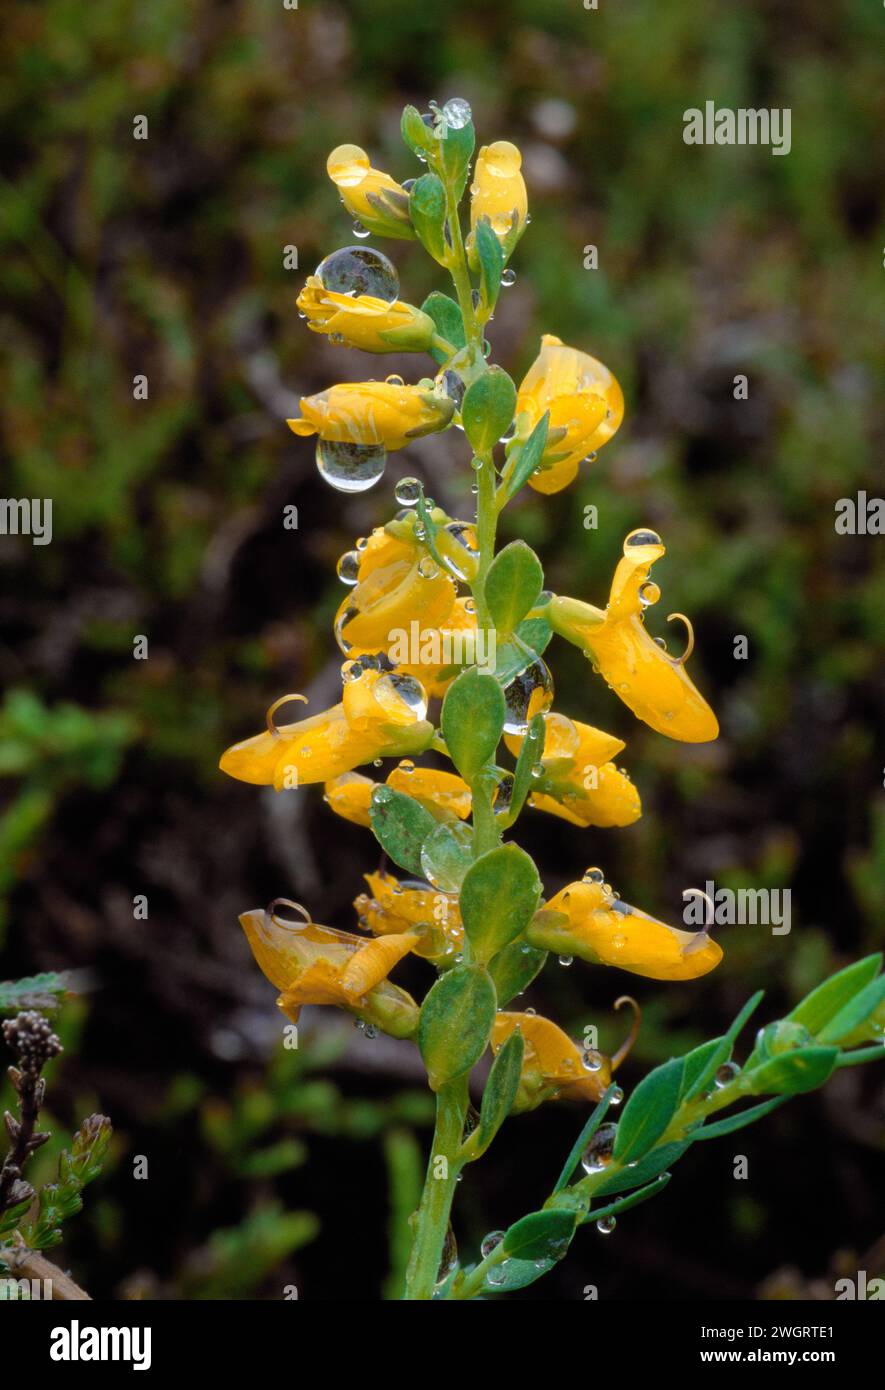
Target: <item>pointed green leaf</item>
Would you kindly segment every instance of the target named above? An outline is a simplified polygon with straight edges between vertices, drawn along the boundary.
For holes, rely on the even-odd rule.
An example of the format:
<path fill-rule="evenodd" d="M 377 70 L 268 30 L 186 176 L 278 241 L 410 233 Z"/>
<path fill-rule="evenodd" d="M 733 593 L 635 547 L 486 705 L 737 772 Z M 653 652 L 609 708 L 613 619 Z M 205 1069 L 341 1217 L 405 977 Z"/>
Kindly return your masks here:
<path fill-rule="evenodd" d="M 493 231 L 488 218 L 481 218 L 475 228 L 475 248 L 480 270 L 480 287 L 481 303 L 485 311 L 489 314 L 493 311 L 500 291 L 501 280 L 505 264 L 501 243 Z"/>
<path fill-rule="evenodd" d="M 809 993 L 793 1010 L 788 1016 L 790 1020 L 803 1024 L 815 1036 L 855 995 L 875 978 L 882 964 L 882 953 L 876 953 L 854 963 L 834 974 Z"/>
<path fill-rule="evenodd" d="M 617 1135 L 614 1147 L 614 1157 L 624 1165 L 640 1159 L 655 1145 L 668 1126 L 679 1104 L 685 1065 L 685 1058 L 671 1059 L 648 1074 L 633 1091 L 617 1126 Z"/>
<path fill-rule="evenodd" d="M 385 786 L 376 788 L 369 809 L 369 816 L 373 832 L 384 850 L 398 866 L 416 875 L 422 875 L 421 856 L 422 845 L 439 823 L 419 803 L 409 796 Z"/>
<path fill-rule="evenodd" d="M 436 1091 L 444 1084 L 470 1070 L 485 1051 L 495 1018 L 496 1002 L 494 987 L 487 972 L 479 965 L 457 966 L 439 978 L 429 991 L 422 1004 L 418 1026 L 417 1041 L 427 1071 L 431 1088 Z"/>
<path fill-rule="evenodd" d="M 602 1180 L 594 1190 L 594 1196 L 608 1195 L 644 1184 L 665 1170 L 671 1168 L 690 1146 L 690 1140 L 668 1142 L 655 1148 L 638 1161 L 635 1168 L 623 1169 Z"/>
<path fill-rule="evenodd" d="M 548 953 L 527 945 L 524 941 L 513 941 L 497 953 L 489 963 L 488 968 L 495 984 L 499 1007 L 504 1008 L 513 998 L 522 993 L 538 974 L 546 961 Z"/>
<path fill-rule="evenodd" d="M 545 724 L 543 715 L 539 713 L 532 720 L 521 744 L 514 773 L 510 804 L 506 818 L 506 825 L 512 825 L 519 815 L 531 788 L 533 769 L 542 756 L 545 740 Z"/>
<path fill-rule="evenodd" d="M 449 754 L 462 778 L 470 784 L 484 765 L 493 759 L 501 736 L 505 714 L 504 696 L 496 677 L 483 674 L 472 668 L 461 674 L 448 689 L 442 706 L 441 727 Z"/>
<path fill-rule="evenodd" d="M 485 596 L 493 621 L 501 636 L 510 635 L 535 604 L 543 586 L 543 569 L 534 551 L 523 540 L 516 540 L 504 547 L 494 559 L 485 580 Z"/>
<path fill-rule="evenodd" d="M 763 1063 L 746 1074 L 752 1093 L 776 1092 L 788 1095 L 806 1092 L 821 1086 L 831 1075 L 839 1055 L 839 1047 L 816 1046 L 801 1048 L 780 1054 Z"/>
<path fill-rule="evenodd" d="M 476 1143 L 476 1151 L 470 1156 L 477 1159 L 486 1151 L 511 1110 L 518 1090 L 524 1051 L 524 1040 L 520 1030 L 515 1030 L 498 1051 L 490 1071 L 483 1094 Z"/>
<path fill-rule="evenodd" d="M 885 975 L 873 979 L 843 1005 L 817 1034 L 820 1041 L 827 1043 L 838 1043 L 867 1021 L 885 1000 Z"/>
<path fill-rule="evenodd" d="M 745 1127 L 766 1115 L 785 1103 L 789 1096 L 778 1096 L 773 1099 L 762 1103 L 720 1121 L 702 1127 L 693 1134 L 693 1140 L 703 1140 L 722 1137 Z"/>
<path fill-rule="evenodd" d="M 526 1260 L 559 1259 L 566 1253 L 577 1223 L 577 1213 L 572 1210 L 551 1208 L 529 1214 L 512 1225 L 505 1234 L 503 1243 L 506 1257 Z"/>
<path fill-rule="evenodd" d="M 446 202 L 444 185 L 435 174 L 428 173 L 418 179 L 410 190 L 409 199 L 409 215 L 417 237 L 428 252 L 439 264 L 446 264 L 447 248 L 445 237 Z"/>
<path fill-rule="evenodd" d="M 477 454 L 487 455 L 512 424 L 516 402 L 516 388 L 512 380 L 502 368 L 493 365 L 469 386 L 463 398 L 461 409 L 461 421 L 468 439 Z"/>
<path fill-rule="evenodd" d="M 462 314 L 457 302 L 440 292 L 434 291 L 425 300 L 421 307 L 422 311 L 432 319 L 440 336 L 457 349 L 465 346 L 466 338 Z M 443 352 L 432 347 L 431 353 L 440 365 L 446 360 Z"/>
<path fill-rule="evenodd" d="M 459 904 L 465 930 L 477 958 L 485 962 L 521 934 L 530 922 L 540 899 L 541 885 L 537 870 L 530 856 L 516 844 L 507 844 L 491 850 L 480 856 L 467 872 L 462 883 Z"/>
<path fill-rule="evenodd" d="M 537 424 L 525 442 L 512 444 L 510 452 L 510 461 L 515 460 L 514 466 L 506 485 L 506 494 L 508 499 L 514 496 L 525 484 L 539 466 L 545 450 L 549 428 L 549 410 Z"/>

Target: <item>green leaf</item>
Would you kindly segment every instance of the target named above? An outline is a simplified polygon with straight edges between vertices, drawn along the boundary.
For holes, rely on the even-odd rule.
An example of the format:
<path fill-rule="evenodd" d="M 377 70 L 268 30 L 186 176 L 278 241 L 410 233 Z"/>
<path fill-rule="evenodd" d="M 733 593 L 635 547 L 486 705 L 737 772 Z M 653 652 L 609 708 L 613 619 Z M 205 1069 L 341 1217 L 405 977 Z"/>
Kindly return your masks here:
<path fill-rule="evenodd" d="M 471 828 L 459 822 L 438 824 L 425 840 L 420 855 L 421 873 L 444 892 L 458 892 L 469 868 L 473 861 Z"/>
<path fill-rule="evenodd" d="M 534 715 L 520 748 L 515 769 L 510 804 L 506 817 L 506 825 L 512 825 L 520 814 L 532 785 L 532 771 L 542 756 L 545 740 L 545 725 L 543 714 Z"/>
<path fill-rule="evenodd" d="M 819 1040 L 826 1043 L 838 1043 L 867 1021 L 885 999 L 885 976 L 880 976 L 872 980 L 850 999 L 817 1033 Z"/>
<path fill-rule="evenodd" d="M 684 1056 L 685 1067 L 683 1081 L 682 1100 L 689 1100 L 704 1087 L 723 1063 L 729 1059 L 731 1052 L 731 1046 L 724 1037 L 719 1037 L 700 1045 Z"/>
<path fill-rule="evenodd" d="M 446 179 L 453 187 L 456 200 L 460 200 L 466 186 L 470 162 L 475 146 L 475 132 L 472 120 L 462 127 L 458 128 L 446 125 L 444 138 L 434 140 L 434 157 L 436 165 L 443 172 Z"/>
<path fill-rule="evenodd" d="M 370 804 L 369 815 L 373 832 L 384 850 L 398 866 L 418 876 L 422 875 L 421 850 L 424 842 L 438 824 L 434 817 L 410 796 L 385 786 L 376 788 Z"/>
<path fill-rule="evenodd" d="M 491 1033 L 496 1011 L 496 999 L 494 987 L 488 974 L 481 965 L 457 966 L 437 980 L 424 999 L 420 1013 L 417 1035 L 418 1046 L 428 1072 L 429 1084 L 435 1092 L 444 1084 L 470 1070 L 485 1050 Z"/>
<path fill-rule="evenodd" d="M 538 656 L 542 655 L 552 638 L 553 629 L 545 617 L 537 616 L 526 619 L 519 623 L 514 635 Z"/>
<path fill-rule="evenodd" d="M 527 1260 L 549 1259 L 554 1261 L 561 1258 L 566 1253 L 577 1223 L 577 1211 L 552 1208 L 528 1214 L 512 1225 L 505 1234 L 503 1243 L 506 1257 Z"/>
<path fill-rule="evenodd" d="M 778 1096 L 773 1099 L 752 1107 L 737 1114 L 699 1129 L 692 1136 L 693 1140 L 703 1140 L 721 1137 L 736 1131 L 756 1121 L 786 1102 L 789 1096 Z"/>
<path fill-rule="evenodd" d="M 401 133 L 405 144 L 419 157 L 425 157 L 428 151 L 433 148 L 435 141 L 432 129 L 426 125 L 417 109 L 411 105 L 407 105 L 403 111 L 401 119 Z"/>
<path fill-rule="evenodd" d="M 515 941 L 508 944 L 493 957 L 488 966 L 489 972 L 495 984 L 499 1007 L 503 1008 L 516 996 L 522 993 L 541 970 L 547 958 L 548 952 L 527 945 L 524 941 Z"/>
<path fill-rule="evenodd" d="M 418 239 L 431 256 L 439 263 L 445 265 L 447 256 L 447 246 L 445 238 L 446 204 L 445 190 L 441 181 L 435 174 L 427 173 L 420 177 L 411 188 L 409 196 L 409 215 Z"/>
<path fill-rule="evenodd" d="M 466 338 L 462 314 L 460 308 L 456 302 L 441 292 L 433 291 L 420 307 L 433 321 L 440 336 L 457 349 L 465 346 Z M 431 353 L 439 364 L 443 364 L 447 356 L 439 349 L 431 348 Z"/>
<path fill-rule="evenodd" d="M 881 967 L 883 958 L 881 953 L 876 953 L 850 965 L 831 976 L 808 994 L 787 1017 L 791 1020 L 803 1024 L 813 1034 L 818 1035 L 821 1029 L 843 1009 L 855 995 L 873 980 Z"/>
<path fill-rule="evenodd" d="M 656 1179 L 645 1186 L 599 1209 L 587 1211 L 582 1218 L 581 1225 L 590 1222 L 598 1222 L 609 1217 L 616 1216 L 648 1200 L 662 1190 L 671 1181 L 671 1176 L 668 1172 L 664 1172 Z"/>
<path fill-rule="evenodd" d="M 671 1059 L 648 1074 L 633 1091 L 617 1126 L 617 1135 L 613 1152 L 616 1159 L 624 1165 L 640 1159 L 653 1148 L 668 1126 L 679 1104 L 684 1072 L 685 1058 Z"/>
<path fill-rule="evenodd" d="M 543 569 L 534 551 L 523 540 L 515 540 L 503 548 L 494 559 L 485 580 L 485 597 L 493 620 L 500 635 L 510 635 L 534 605 L 543 587 Z"/>
<path fill-rule="evenodd" d="M 671 1141 L 652 1150 L 639 1160 L 635 1168 L 623 1169 L 602 1180 L 594 1191 L 594 1196 L 608 1195 L 644 1184 L 665 1170 L 671 1168 L 690 1146 L 691 1140 Z"/>
<path fill-rule="evenodd" d="M 526 929 L 540 901 L 541 885 L 537 870 L 531 857 L 516 844 L 507 844 L 493 849 L 480 856 L 468 870 L 462 883 L 459 904 L 465 931 L 478 960 L 487 961 Z"/>
<path fill-rule="evenodd" d="M 471 785 L 482 766 L 494 758 L 502 732 L 505 715 L 504 695 L 496 677 L 481 673 L 472 668 L 460 674 L 445 694 L 441 717 L 441 728 L 449 754 L 462 778 Z"/>
<path fill-rule="evenodd" d="M 490 1070 L 482 1098 L 475 1153 L 471 1153 L 471 1158 L 478 1158 L 486 1151 L 511 1110 L 518 1090 L 524 1051 L 524 1040 L 520 1031 L 516 1029 L 501 1047 Z"/>
<path fill-rule="evenodd" d="M 535 1260 L 511 1258 L 496 1267 L 497 1282 L 492 1284 L 487 1281 L 483 1288 L 485 1294 L 500 1294 L 518 1290 L 528 1286 L 538 1280 L 556 1264 L 555 1259 Z"/>
<path fill-rule="evenodd" d="M 512 498 L 525 484 L 539 466 L 545 450 L 549 428 L 549 410 L 537 424 L 525 442 L 511 446 L 508 464 L 512 463 L 512 470 L 505 485 L 507 499 Z"/>
<path fill-rule="evenodd" d="M 480 270 L 480 291 L 482 308 L 489 314 L 493 311 L 500 291 L 501 281 L 505 263 L 504 256 L 500 241 L 493 231 L 489 220 L 485 217 L 480 219 L 475 228 L 475 248 Z"/>
<path fill-rule="evenodd" d="M 461 409 L 461 419 L 464 430 L 475 452 L 480 455 L 487 455 L 512 423 L 516 402 L 516 388 L 512 380 L 502 368 L 493 365 L 469 386 L 463 398 Z"/>
<path fill-rule="evenodd" d="M 614 1086 L 610 1086 L 603 1095 L 579 1133 L 553 1189 L 554 1194 L 562 1190 L 570 1180 L 584 1150 L 598 1128 L 608 1110 Z"/>
<path fill-rule="evenodd" d="M 798 1049 L 778 1055 L 746 1074 L 752 1093 L 777 1092 L 787 1095 L 802 1093 L 815 1089 L 824 1083 L 832 1073 L 839 1055 L 838 1047 L 816 1046 Z"/>

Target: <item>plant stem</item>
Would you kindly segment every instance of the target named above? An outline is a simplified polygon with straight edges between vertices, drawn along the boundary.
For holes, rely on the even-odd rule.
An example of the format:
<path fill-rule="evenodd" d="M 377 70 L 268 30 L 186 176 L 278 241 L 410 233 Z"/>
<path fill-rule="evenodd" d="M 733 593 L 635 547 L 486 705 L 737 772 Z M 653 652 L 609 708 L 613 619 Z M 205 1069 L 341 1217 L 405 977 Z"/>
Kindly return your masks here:
<path fill-rule="evenodd" d="M 414 1240 L 406 1274 L 404 1299 L 408 1301 L 431 1301 L 437 1280 L 455 1187 L 460 1166 L 456 1157 L 461 1146 L 468 1101 L 468 1081 L 465 1075 L 443 1085 L 437 1094 L 436 1122 L 423 1192 L 417 1215 Z M 444 1176 L 436 1176 L 437 1167 L 444 1168 Z M 447 1160 L 443 1166 L 438 1163 L 441 1157 Z"/>

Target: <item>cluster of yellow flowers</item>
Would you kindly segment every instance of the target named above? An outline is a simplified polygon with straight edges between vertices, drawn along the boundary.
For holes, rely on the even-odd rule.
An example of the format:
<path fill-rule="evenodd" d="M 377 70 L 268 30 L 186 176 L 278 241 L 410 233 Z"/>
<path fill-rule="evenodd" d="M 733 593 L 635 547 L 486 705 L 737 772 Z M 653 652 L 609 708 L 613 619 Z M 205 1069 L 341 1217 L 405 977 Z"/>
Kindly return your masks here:
<path fill-rule="evenodd" d="M 439 825 L 469 827 L 477 788 L 458 774 L 414 763 L 419 755 L 450 751 L 428 714 L 428 701 L 444 696 L 469 661 L 448 658 L 490 626 L 483 585 L 495 552 L 489 553 L 489 511 L 472 521 L 449 517 L 409 478 L 396 488 L 403 510 L 342 558 L 338 574 L 350 586 L 335 618 L 334 632 L 343 656 L 341 702 L 290 725 L 275 721 L 277 710 L 298 696 L 284 696 L 269 709 L 266 730 L 226 750 L 220 767 L 233 778 L 284 790 L 322 782 L 332 812 L 368 828 L 381 788 L 406 794 Z M 470 229 L 463 241 L 454 200 L 461 172 L 449 176 L 438 236 L 432 225 L 432 188 L 412 189 L 375 169 L 358 146 L 342 145 L 329 156 L 328 173 L 362 232 L 420 241 L 453 275 L 460 300 L 420 308 L 399 300 L 397 272 L 382 254 L 360 245 L 332 253 L 308 279 L 296 302 L 311 331 L 370 353 L 428 352 L 437 360 L 438 372 L 409 386 L 401 378 L 334 385 L 301 401 L 301 415 L 287 424 L 299 436 L 317 435 L 319 472 L 347 493 L 377 482 L 388 454 L 429 433 L 465 425 L 465 392 L 490 372 L 482 330 L 494 304 L 488 285 L 471 291 L 469 275 L 485 275 L 490 229 L 503 268 L 530 218 L 518 149 L 500 141 L 479 151 L 470 188 Z M 396 1037 L 413 1037 L 420 1008 L 388 975 L 411 952 L 444 972 L 467 955 L 457 892 L 443 878 L 418 883 L 381 872 L 367 875 L 368 892 L 355 899 L 362 935 L 328 927 L 280 916 L 278 902 L 240 918 L 258 963 L 280 993 L 279 1006 L 294 1020 L 303 1004 L 331 1004 Z M 716 716 L 687 674 L 685 660 L 694 644 L 689 621 L 686 655 L 675 658 L 645 627 L 646 611 L 661 595 L 649 573 L 666 550 L 658 534 L 643 527 L 626 536 L 604 608 L 541 590 L 526 617 L 579 647 L 600 676 L 639 719 L 670 738 L 694 743 L 717 738 Z M 498 635 L 526 657 L 503 682 L 508 714 L 503 741 L 515 759 L 542 718 L 528 804 L 580 827 L 628 826 L 642 814 L 634 782 L 615 762 L 623 740 L 552 709 L 553 682 L 539 652 L 507 631 Z M 515 392 L 493 513 L 508 501 L 520 457 L 543 427 L 545 440 L 524 482 L 543 495 L 563 490 L 618 430 L 625 410 L 621 386 L 602 362 L 545 334 L 537 357 Z M 706 935 L 676 929 L 619 900 L 595 867 L 540 906 L 523 935 L 523 949 L 612 966 L 659 980 L 694 979 L 716 966 L 722 950 Z M 515 1109 L 531 1109 L 544 1099 L 598 1099 L 611 1080 L 612 1062 L 578 1048 L 553 1022 L 528 1012 L 500 1011 L 490 1040 L 495 1052 L 517 1028 L 526 1042 Z M 495 765 L 491 806 L 496 844 L 509 825 L 513 773 Z M 426 163 L 445 173 L 448 138 L 465 128 L 450 102 L 450 126 Z M 388 758 L 398 760 L 383 783 L 355 770 Z M 496 431 L 485 451 L 471 438 L 479 467 L 491 470 Z M 416 638 L 405 656 L 394 641 L 405 630 Z M 439 133 L 423 122 L 428 144 Z"/>

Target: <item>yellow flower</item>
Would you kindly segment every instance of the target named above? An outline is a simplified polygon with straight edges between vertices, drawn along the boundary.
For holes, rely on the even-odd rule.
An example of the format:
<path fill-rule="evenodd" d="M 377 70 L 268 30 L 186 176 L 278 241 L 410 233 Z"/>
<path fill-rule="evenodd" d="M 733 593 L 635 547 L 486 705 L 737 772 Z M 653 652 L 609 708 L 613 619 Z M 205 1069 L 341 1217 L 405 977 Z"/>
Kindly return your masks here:
<path fill-rule="evenodd" d="M 451 964 L 456 954 L 462 949 L 464 933 L 456 894 L 448 894 L 419 882 L 402 882 L 390 873 L 371 873 L 364 876 L 369 887 L 369 895 L 362 893 L 353 901 L 361 926 L 378 936 L 399 935 L 411 930 L 415 933 L 413 952 L 437 964 Z"/>
<path fill-rule="evenodd" d="M 360 445 L 381 445 L 391 452 L 404 447 L 413 439 L 445 428 L 451 423 L 455 402 L 418 385 L 398 385 L 391 382 L 339 383 L 313 396 L 300 399 L 301 417 L 286 420 L 291 430 L 299 436 L 319 435 L 323 440 Z"/>
<path fill-rule="evenodd" d="M 648 578 L 652 564 L 666 552 L 657 533 L 642 528 L 629 534 L 624 542 L 623 556 L 615 572 L 605 612 L 578 600 L 555 596 L 545 612 L 555 631 L 584 650 L 599 673 L 637 717 L 662 734 L 685 742 L 704 742 L 717 738 L 719 730 L 716 716 L 688 676 L 684 664 L 693 649 L 693 633 L 689 621 L 681 614 L 669 615 L 680 618 L 688 628 L 689 644 L 683 656 L 674 659 L 647 631 L 644 621 L 644 610 L 660 598 L 660 589 Z"/>
<path fill-rule="evenodd" d="M 286 900 L 276 900 L 268 910 L 258 909 L 242 914 L 239 918 L 260 969 L 282 994 L 276 1003 L 296 1023 L 303 1005 L 314 1004 L 337 1006 L 400 1039 L 412 1036 L 418 1023 L 418 1008 L 409 994 L 386 979 L 390 971 L 413 947 L 415 938 L 412 931 L 370 940 L 311 922 L 287 922 L 276 915 L 274 909 Z M 305 912 L 298 904 L 288 904 L 294 910 Z"/>
<path fill-rule="evenodd" d="M 327 173 L 338 189 L 343 203 L 352 216 L 358 220 L 367 231 L 399 239 L 413 239 L 415 235 L 409 216 L 409 196 L 406 190 L 387 174 L 372 168 L 368 155 L 357 145 L 344 144 L 332 151 L 327 160 Z"/>
<path fill-rule="evenodd" d="M 471 187 L 470 232 L 467 241 L 467 247 L 472 263 L 475 259 L 475 229 L 481 218 L 487 218 L 493 231 L 502 244 L 505 258 L 509 257 L 526 226 L 527 210 L 527 191 L 521 171 L 522 157 L 518 148 L 510 142 L 500 141 L 481 148 L 477 158 L 473 183 Z"/>
<path fill-rule="evenodd" d="M 517 1027 L 523 1035 L 525 1047 L 519 1085 L 513 1109 L 514 1113 L 532 1110 L 548 1099 L 562 1099 L 594 1103 L 599 1100 L 611 1082 L 613 1066 L 609 1060 L 598 1053 L 593 1054 L 592 1071 L 586 1067 L 581 1049 L 552 1021 L 540 1015 L 499 1011 L 494 1022 L 491 1043 L 493 1052 L 497 1053 Z"/>
<path fill-rule="evenodd" d="M 550 412 L 548 441 L 539 471 L 529 479 L 530 485 L 542 494 L 559 492 L 575 479 L 580 461 L 604 445 L 619 428 L 624 414 L 623 394 L 615 377 L 602 363 L 587 354 L 563 345 L 559 338 L 545 334 L 541 340 L 541 350 L 519 387 L 516 409 L 519 437 L 527 437 L 546 412 Z"/>
<path fill-rule="evenodd" d="M 563 955 L 575 955 L 589 963 L 611 965 L 648 978 L 662 980 L 687 980 L 700 977 L 714 968 L 722 958 L 722 949 L 704 932 L 693 933 L 674 928 L 617 899 L 599 869 L 591 869 L 582 881 L 569 884 L 551 899 L 537 915 L 526 931 L 527 940 L 534 946 Z"/>
<path fill-rule="evenodd" d="M 370 295 L 351 296 L 326 290 L 319 276 L 309 276 L 297 300 L 298 309 L 306 316 L 309 328 L 315 332 L 332 336 L 350 346 L 377 353 L 427 350 L 436 331 L 435 325 L 428 315 L 413 306 L 398 300 L 390 303 Z"/>
<path fill-rule="evenodd" d="M 471 795 L 469 787 L 455 774 L 431 768 L 416 767 L 411 761 L 404 761 L 393 769 L 386 779 L 386 785 L 411 796 L 440 819 L 455 817 L 466 820 L 471 810 Z M 372 779 L 350 772 L 327 782 L 325 787 L 326 799 L 333 810 L 344 819 L 367 828 L 371 826 L 369 811 L 372 793 L 377 785 Z"/>
<path fill-rule="evenodd" d="M 611 827 L 631 825 L 641 814 L 641 802 L 637 791 L 630 778 L 611 761 L 625 746 L 622 741 L 593 727 L 549 711 L 545 716 L 545 740 L 541 763 L 540 790 L 531 795 L 529 804 L 579 826 Z M 522 736 L 505 735 L 505 742 L 512 753 L 517 756 L 523 740 Z"/>
<path fill-rule="evenodd" d="M 285 696 L 268 710 L 267 731 L 227 748 L 220 761 L 220 769 L 239 780 L 258 785 L 272 785 L 278 790 L 332 779 L 380 756 L 397 756 L 424 751 L 433 734 L 433 726 L 425 719 L 426 695 L 419 683 L 411 678 L 348 662 L 343 669 L 344 679 L 342 702 L 330 709 L 292 725 L 278 726 L 272 721 L 274 713 L 284 703 L 304 696 Z"/>
<path fill-rule="evenodd" d="M 416 630 L 420 642 L 424 629 L 438 629 L 449 616 L 455 604 L 456 592 L 455 582 L 411 539 L 397 538 L 382 531 L 371 537 L 361 555 L 356 584 L 341 603 L 334 624 L 336 638 L 345 653 L 386 650 L 396 641 L 408 641 Z"/>

